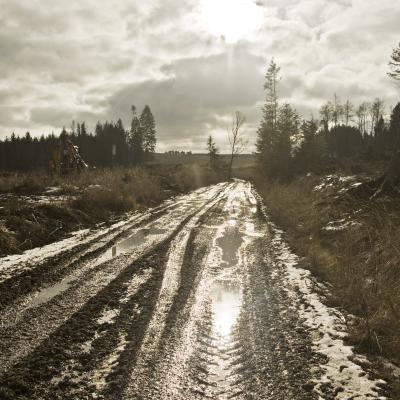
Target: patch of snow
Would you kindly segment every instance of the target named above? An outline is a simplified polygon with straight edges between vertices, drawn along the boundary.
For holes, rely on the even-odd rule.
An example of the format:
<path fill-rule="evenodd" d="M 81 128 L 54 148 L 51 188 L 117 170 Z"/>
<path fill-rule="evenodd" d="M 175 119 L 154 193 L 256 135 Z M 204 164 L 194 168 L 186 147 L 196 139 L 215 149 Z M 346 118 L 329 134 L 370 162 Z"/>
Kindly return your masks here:
<path fill-rule="evenodd" d="M 190 193 L 175 197 L 167 200 L 157 207 L 149 209 L 145 212 L 138 212 L 127 214 L 120 221 L 116 222 L 108 227 L 100 226 L 92 230 L 87 229 L 78 231 L 66 239 L 44 246 L 25 251 L 23 254 L 7 256 L 0 258 L 0 282 L 1 282 L 25 272 L 33 270 L 44 263 L 49 262 L 55 257 L 59 257 L 72 251 L 77 247 L 83 245 L 89 245 L 87 252 L 92 248 L 96 248 L 118 236 L 122 232 L 129 229 L 133 224 L 137 224 L 149 217 L 154 212 L 160 210 L 168 211 L 163 218 L 167 223 L 166 229 L 173 230 L 181 220 L 181 216 L 194 211 L 206 201 L 215 197 L 213 203 L 218 201 L 221 190 L 230 186 L 226 183 L 221 183 L 210 187 L 204 187 Z M 97 265 L 102 262 L 110 260 L 113 256 L 106 250 L 100 255 L 96 261 Z M 162 229 L 150 229 L 149 234 L 152 244 L 161 238 L 156 236 Z M 208 209 L 208 206 L 201 211 L 204 212 Z M 171 217 L 168 213 L 171 208 Z"/>
<path fill-rule="evenodd" d="M 28 250 L 21 254 L 12 255 L 0 258 L 0 282 L 25 271 L 34 269 L 36 266 L 41 264 L 54 257 L 71 250 L 80 245 L 93 241 L 103 235 L 116 229 L 120 228 L 134 220 L 136 216 L 135 214 L 126 220 L 118 222 L 110 226 L 109 228 L 97 230 L 93 232 L 88 229 L 79 230 L 71 234 L 71 236 L 63 240 L 40 247 Z"/>
<path fill-rule="evenodd" d="M 343 218 L 339 220 L 327 222 L 329 223 L 325 227 L 321 228 L 326 231 L 342 231 L 347 229 L 348 228 L 362 225 L 358 222 L 350 220 L 349 217 L 347 218 Z"/>
<path fill-rule="evenodd" d="M 340 176 L 338 179 L 338 181 L 342 183 L 354 181 L 356 179 L 358 179 L 354 176 Z"/>
<path fill-rule="evenodd" d="M 351 183 L 352 183 L 353 184 L 349 185 L 355 187 L 359 185 L 361 185 L 361 183 L 357 182 L 358 183 L 353 183 L 358 178 L 355 176 L 343 176 L 332 174 L 330 175 L 324 176 L 319 184 L 315 186 L 313 190 L 316 192 L 319 191 L 323 191 L 327 189 L 336 187 L 340 185 L 347 184 L 347 185 Z M 347 191 L 347 187 L 340 190 L 343 191 Z"/>
<path fill-rule="evenodd" d="M 62 188 L 60 187 L 55 186 L 53 187 L 47 187 L 45 191 L 45 193 L 50 194 L 58 193 L 61 192 Z"/>

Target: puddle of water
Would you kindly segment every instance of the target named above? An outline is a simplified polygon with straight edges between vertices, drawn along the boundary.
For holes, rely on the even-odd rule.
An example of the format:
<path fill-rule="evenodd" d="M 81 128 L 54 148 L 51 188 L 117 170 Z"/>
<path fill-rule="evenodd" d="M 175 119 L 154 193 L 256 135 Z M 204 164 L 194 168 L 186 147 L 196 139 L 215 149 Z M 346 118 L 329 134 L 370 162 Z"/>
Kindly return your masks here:
<path fill-rule="evenodd" d="M 149 235 L 160 235 L 165 233 L 167 229 L 161 229 L 150 226 L 150 227 L 142 229 L 126 239 L 123 240 L 116 245 L 109 249 L 102 255 L 98 258 L 92 266 L 96 266 L 115 257 L 120 254 L 124 254 L 134 247 L 144 243 Z M 69 288 L 70 286 L 77 278 L 76 276 L 67 276 L 59 282 L 38 292 L 36 296 L 27 302 L 26 309 L 38 306 L 49 301 Z M 108 280 L 108 276 L 104 278 Z"/>
<path fill-rule="evenodd" d="M 77 279 L 75 276 L 68 276 L 63 279 L 58 283 L 51 286 L 43 289 L 37 293 L 35 297 L 29 301 L 26 308 L 31 308 L 40 305 L 49 301 L 56 296 L 61 293 L 68 289 L 73 282 Z"/>
<path fill-rule="evenodd" d="M 211 292 L 211 294 L 214 332 L 219 336 L 225 337 L 230 335 L 232 328 L 236 321 L 240 311 L 241 299 L 240 289 L 238 285 L 232 282 L 225 281 L 223 282 L 216 282 Z"/>
<path fill-rule="evenodd" d="M 209 379 L 213 386 L 210 394 L 212 398 L 224 399 L 228 399 L 232 382 L 231 376 L 232 370 L 230 366 L 230 359 L 224 355 L 231 347 L 233 343 L 232 330 L 239 316 L 242 298 L 239 283 L 233 280 L 216 281 L 211 289 L 211 304 L 213 328 L 213 335 L 216 339 L 214 342 L 215 348 L 209 368 Z"/>
<path fill-rule="evenodd" d="M 132 235 L 125 239 L 119 242 L 114 246 L 113 246 L 98 258 L 95 265 L 98 265 L 111 259 L 119 255 L 126 253 L 130 250 L 145 243 L 149 236 L 154 235 L 161 235 L 167 232 L 167 230 L 149 226 L 148 228 L 144 228 L 139 230 Z"/>
<path fill-rule="evenodd" d="M 212 317 L 212 333 L 215 338 L 214 343 L 216 347 L 209 366 L 209 379 L 213 383 L 213 387 L 209 393 L 211 398 L 225 399 L 229 398 L 230 388 L 232 381 L 231 375 L 232 371 L 229 357 L 225 357 L 226 351 L 230 349 L 234 341 L 232 335 L 232 331 L 239 317 L 242 303 L 242 289 L 240 275 L 240 271 L 239 250 L 244 242 L 244 236 L 240 229 L 239 224 L 233 221 L 239 222 L 237 218 L 228 219 L 225 229 L 222 234 L 217 240 L 217 244 L 221 250 L 221 261 L 219 267 L 215 270 L 218 274 L 210 288 L 210 294 Z"/>
<path fill-rule="evenodd" d="M 222 260 L 226 263 L 231 267 L 237 265 L 238 261 L 238 250 L 243 242 L 243 234 L 238 231 L 238 229 L 232 227 L 228 227 L 224 233 L 217 241 L 218 246 L 222 249 Z"/>

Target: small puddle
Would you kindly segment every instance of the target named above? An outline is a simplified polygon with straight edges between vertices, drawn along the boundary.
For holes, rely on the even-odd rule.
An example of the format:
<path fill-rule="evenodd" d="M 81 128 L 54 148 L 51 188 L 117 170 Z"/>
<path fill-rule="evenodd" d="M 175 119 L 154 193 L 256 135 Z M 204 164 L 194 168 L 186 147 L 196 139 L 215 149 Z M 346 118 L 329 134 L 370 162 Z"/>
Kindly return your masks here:
<path fill-rule="evenodd" d="M 49 301 L 56 296 L 60 294 L 69 288 L 72 283 L 77 279 L 75 276 L 68 276 L 63 279 L 59 282 L 49 287 L 45 288 L 38 292 L 36 296 L 29 301 L 25 309 L 27 309 L 38 306 Z"/>
<path fill-rule="evenodd" d="M 217 271 L 218 274 L 211 289 L 211 296 L 213 319 L 214 333 L 223 337 L 229 335 L 240 311 L 241 299 L 241 292 L 239 274 L 237 269 L 240 268 L 239 261 L 239 249 L 243 242 L 243 235 L 239 230 L 236 224 L 232 224 L 229 220 L 228 224 L 222 236 L 217 239 L 217 243 L 222 252 L 221 259 L 221 263 Z"/>
<path fill-rule="evenodd" d="M 99 265 L 114 258 L 119 255 L 125 254 L 134 248 L 140 246 L 144 244 L 148 238 L 148 236 L 155 235 L 162 235 L 168 231 L 165 229 L 160 229 L 155 227 L 151 227 L 141 229 L 137 231 L 132 235 L 122 240 L 115 245 L 110 248 L 105 252 L 98 258 L 93 266 Z"/>
<path fill-rule="evenodd" d="M 222 261 L 226 263 L 229 267 L 233 267 L 237 265 L 238 261 L 238 250 L 243 242 L 243 234 L 239 232 L 236 226 L 230 221 L 229 226 L 224 233 L 224 235 L 217 239 L 217 245 L 221 248 L 222 252 Z"/>
<path fill-rule="evenodd" d="M 230 335 L 232 328 L 236 321 L 240 312 L 241 298 L 240 288 L 236 283 L 228 281 L 224 281 L 220 282 L 216 282 L 213 287 L 211 293 L 213 320 L 214 333 L 219 337 L 225 337 Z"/>
<path fill-rule="evenodd" d="M 96 266 L 113 258 L 119 255 L 127 252 L 134 247 L 144 244 L 150 235 L 161 235 L 165 233 L 167 229 L 161 229 L 150 226 L 151 227 L 140 229 L 132 235 L 113 246 L 100 256 L 92 265 L 92 267 Z M 64 278 L 59 282 L 53 285 L 43 289 L 38 292 L 37 295 L 28 301 L 25 309 L 29 309 L 40 305 L 49 301 L 69 288 L 72 283 L 77 280 L 77 277 L 72 275 Z"/>
<path fill-rule="evenodd" d="M 234 327 L 239 316 L 242 301 L 241 288 L 238 282 L 234 279 L 230 280 L 216 281 L 211 289 L 212 331 L 212 335 L 215 339 L 212 360 L 209 365 L 209 379 L 213 386 L 211 397 L 222 400 L 228 398 L 231 391 L 232 379 L 231 359 L 228 354 L 232 348 L 234 341 L 232 334 Z"/>

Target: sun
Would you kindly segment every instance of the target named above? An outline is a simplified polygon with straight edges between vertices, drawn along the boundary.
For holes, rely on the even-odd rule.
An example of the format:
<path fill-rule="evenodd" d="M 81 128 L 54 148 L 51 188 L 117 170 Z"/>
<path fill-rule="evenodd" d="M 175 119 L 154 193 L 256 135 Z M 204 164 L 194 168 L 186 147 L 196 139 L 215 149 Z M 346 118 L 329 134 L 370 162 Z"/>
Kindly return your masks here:
<path fill-rule="evenodd" d="M 227 43 L 235 43 L 241 40 L 250 38 L 261 25 L 263 17 L 263 9 L 251 0 L 202 0 L 201 7 L 201 26 L 209 33 L 216 36 L 222 36 Z"/>

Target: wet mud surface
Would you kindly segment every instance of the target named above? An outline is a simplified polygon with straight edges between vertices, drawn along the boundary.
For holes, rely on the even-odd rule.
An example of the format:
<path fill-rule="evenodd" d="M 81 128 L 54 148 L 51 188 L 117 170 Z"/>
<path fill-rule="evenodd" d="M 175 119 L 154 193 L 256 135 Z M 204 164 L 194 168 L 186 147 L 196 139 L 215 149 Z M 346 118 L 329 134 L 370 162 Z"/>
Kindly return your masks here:
<path fill-rule="evenodd" d="M 269 227 L 260 211 L 251 184 L 240 182 L 217 185 L 185 198 L 159 215 L 127 230 L 115 240 L 103 245 L 104 251 L 66 267 L 64 273 L 48 279 L 51 283 L 32 292 L 24 291 L 13 302 L 7 301 L 0 311 L 0 399 L 172 399 L 176 400 L 217 399 L 318 399 L 313 391 L 314 380 L 319 374 L 318 365 L 324 360 L 311 350 L 312 341 L 298 314 L 298 308 L 282 282 L 282 273 L 269 247 Z M 41 274 L 52 274 L 49 270 L 41 269 Z"/>

